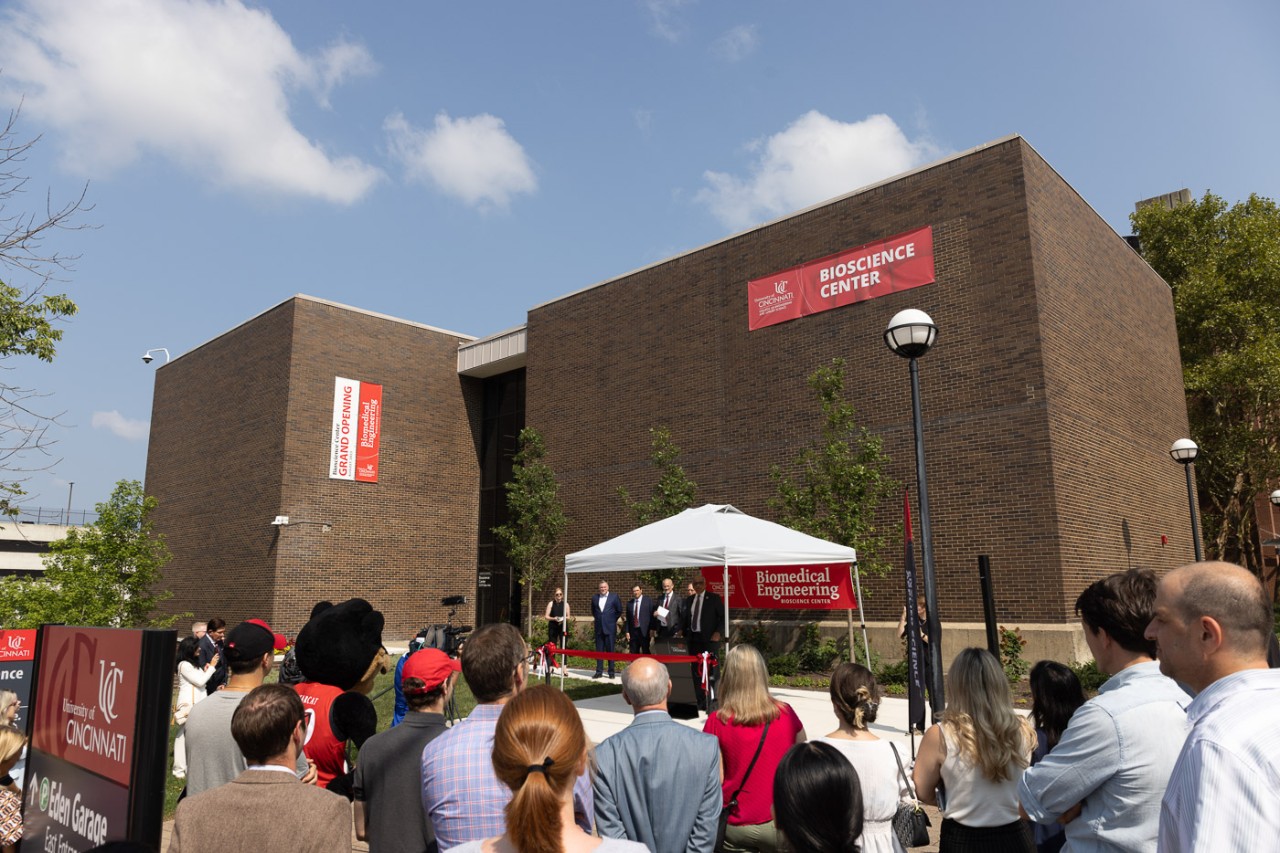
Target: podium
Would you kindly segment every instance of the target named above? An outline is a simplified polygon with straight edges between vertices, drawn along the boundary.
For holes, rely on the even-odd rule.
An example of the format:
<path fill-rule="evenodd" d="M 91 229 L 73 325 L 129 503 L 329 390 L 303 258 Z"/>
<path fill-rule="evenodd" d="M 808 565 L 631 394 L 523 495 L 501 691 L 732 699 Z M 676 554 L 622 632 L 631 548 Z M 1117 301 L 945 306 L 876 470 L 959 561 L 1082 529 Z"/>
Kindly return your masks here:
<path fill-rule="evenodd" d="M 676 719 L 695 719 L 699 716 L 691 664 L 684 663 L 666 664 L 672 684 L 672 689 L 668 704 L 669 714 Z M 657 655 L 689 655 L 687 643 L 682 637 L 681 638 L 655 639 L 651 645 L 652 652 Z"/>

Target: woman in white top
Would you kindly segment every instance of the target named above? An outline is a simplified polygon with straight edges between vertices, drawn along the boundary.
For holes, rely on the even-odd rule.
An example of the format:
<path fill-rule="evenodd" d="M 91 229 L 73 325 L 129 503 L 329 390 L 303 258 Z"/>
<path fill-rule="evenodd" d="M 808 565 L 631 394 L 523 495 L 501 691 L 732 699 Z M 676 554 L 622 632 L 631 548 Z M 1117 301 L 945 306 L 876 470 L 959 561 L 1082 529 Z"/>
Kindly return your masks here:
<path fill-rule="evenodd" d="M 905 853 L 893 832 L 891 822 L 900 801 L 912 797 L 901 777 L 892 746 L 869 731 L 869 725 L 875 721 L 881 696 L 880 688 L 871 672 L 862 665 L 846 662 L 837 666 L 830 679 L 830 694 L 834 710 L 840 724 L 837 730 L 815 740 L 827 743 L 839 750 L 855 768 L 861 784 L 863 811 L 863 831 L 858 843 L 862 853 Z"/>
<path fill-rule="evenodd" d="M 173 718 L 179 727 L 174 746 L 173 776 L 180 779 L 185 778 L 187 763 L 185 744 L 185 722 L 194 704 L 206 697 L 206 685 L 218 665 L 219 655 L 215 653 L 212 659 L 203 667 L 198 666 L 198 641 L 193 637 L 186 637 L 179 643 L 177 652 L 178 690 Z"/>
<path fill-rule="evenodd" d="M 946 693 L 947 703 L 941 724 L 933 726 L 924 734 L 913 775 L 919 799 L 928 804 L 935 804 L 939 781 L 944 784 L 945 800 L 939 850 L 943 853 L 1005 853 L 1035 853 L 1031 830 L 1019 816 L 1017 785 L 1036 743 L 1035 733 L 1025 719 L 1014 713 L 1008 682 L 999 662 L 985 649 L 967 648 L 956 657 L 947 675 Z"/>

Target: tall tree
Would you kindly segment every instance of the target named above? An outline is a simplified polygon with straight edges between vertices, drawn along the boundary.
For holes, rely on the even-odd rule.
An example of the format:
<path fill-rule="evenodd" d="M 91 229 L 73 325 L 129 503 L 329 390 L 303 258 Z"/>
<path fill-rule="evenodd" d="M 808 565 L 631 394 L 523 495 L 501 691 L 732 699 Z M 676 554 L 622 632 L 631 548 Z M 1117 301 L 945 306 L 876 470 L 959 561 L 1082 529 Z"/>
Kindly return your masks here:
<path fill-rule="evenodd" d="M 162 537 L 152 531 L 150 516 L 157 504 L 156 498 L 145 495 L 140 482 L 120 480 L 108 500 L 97 505 L 98 518 L 93 524 L 80 528 L 71 528 L 65 538 L 51 544 L 42 579 L 7 577 L 0 581 L 0 623 L 5 627 L 34 627 L 47 623 L 115 627 L 163 626 L 172 624 L 177 617 L 151 618 L 157 605 L 171 597 L 171 593 L 158 590 L 162 567 L 171 557 Z"/>
<path fill-rule="evenodd" d="M 1191 436 L 1202 448 L 1195 465 L 1208 556 L 1241 563 L 1258 574 L 1262 567 L 1255 517 L 1255 496 L 1280 477 L 1280 211 L 1274 201 L 1254 195 L 1232 206 L 1208 192 L 1201 200 L 1169 209 L 1152 205 L 1130 216 L 1145 259 L 1169 284 L 1173 292 Z"/>
<path fill-rule="evenodd" d="M 509 523 L 492 529 L 509 561 L 516 570 L 527 596 L 527 635 L 532 635 L 534 592 L 543 588 L 552 577 L 559 539 L 569 522 L 558 495 L 559 488 L 554 472 L 545 461 L 545 443 L 539 431 L 527 426 L 519 434 L 519 450 L 515 457 L 512 479 L 506 484 Z"/>
<path fill-rule="evenodd" d="M 882 441 L 856 422 L 856 411 L 844 393 L 844 360 L 837 358 L 828 366 L 820 367 L 807 380 L 819 403 L 822 419 L 819 438 L 802 450 L 791 467 L 794 476 L 776 465 L 769 471 L 778 493 L 769 503 L 778 513 L 780 523 L 802 532 L 857 549 L 860 570 L 883 576 L 891 567 L 879 555 L 887 540 L 874 523 L 879 502 L 895 494 L 899 486 L 885 472 L 889 460 L 882 451 Z"/>
<path fill-rule="evenodd" d="M 650 428 L 651 448 L 650 463 L 660 472 L 647 501 L 635 501 L 626 488 L 620 486 L 617 491 L 624 504 L 639 525 L 645 525 L 677 514 L 693 506 L 696 500 L 697 484 L 688 477 L 679 461 L 681 450 L 672 440 L 670 430 L 665 426 Z M 652 589 L 659 589 L 665 572 L 661 570 L 646 570 L 638 573 L 642 583 Z"/>
<path fill-rule="evenodd" d="M 0 356 L 0 360 L 26 355 L 51 362 L 63 333 L 56 323 L 75 314 L 78 307 L 64 294 L 51 294 L 43 292 L 58 272 L 67 270 L 74 257 L 45 249 L 44 239 L 60 229 L 78 229 L 73 217 L 84 210 L 85 193 L 59 209 L 49 207 L 41 214 L 12 210 L 12 203 L 21 197 L 28 180 L 21 167 L 38 138 L 20 140 L 17 131 L 18 111 L 12 111 L 0 132 Z M 38 391 L 0 381 L 0 471 L 19 474 L 0 481 L 0 514 L 16 514 L 12 501 L 22 495 L 21 472 L 45 466 L 30 461 L 30 456 L 49 455 L 48 427 L 57 417 L 37 410 Z"/>

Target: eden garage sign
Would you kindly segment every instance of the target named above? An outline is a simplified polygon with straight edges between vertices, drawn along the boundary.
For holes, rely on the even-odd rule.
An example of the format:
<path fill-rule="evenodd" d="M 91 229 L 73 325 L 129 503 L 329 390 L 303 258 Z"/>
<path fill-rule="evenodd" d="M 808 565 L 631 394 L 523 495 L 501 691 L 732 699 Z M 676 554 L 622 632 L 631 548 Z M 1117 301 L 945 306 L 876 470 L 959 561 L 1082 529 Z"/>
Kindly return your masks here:
<path fill-rule="evenodd" d="M 855 248 L 749 282 L 749 329 L 753 330 L 931 283 L 935 280 L 932 227 L 927 227 Z"/>

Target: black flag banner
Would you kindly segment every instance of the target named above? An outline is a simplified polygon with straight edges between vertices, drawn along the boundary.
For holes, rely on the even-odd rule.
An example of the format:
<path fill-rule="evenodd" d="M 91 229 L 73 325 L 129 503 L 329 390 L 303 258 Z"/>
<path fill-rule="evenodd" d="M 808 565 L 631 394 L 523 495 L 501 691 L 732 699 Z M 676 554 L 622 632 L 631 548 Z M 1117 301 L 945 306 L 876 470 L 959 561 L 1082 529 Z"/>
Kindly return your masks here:
<path fill-rule="evenodd" d="M 906 610 L 905 632 L 908 667 L 909 727 L 924 732 L 925 718 L 924 665 L 920 623 L 917 606 L 917 582 L 912 527 L 908 493 L 904 491 L 905 586 Z"/>

